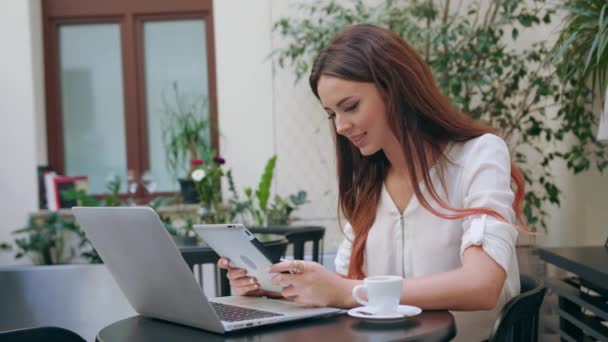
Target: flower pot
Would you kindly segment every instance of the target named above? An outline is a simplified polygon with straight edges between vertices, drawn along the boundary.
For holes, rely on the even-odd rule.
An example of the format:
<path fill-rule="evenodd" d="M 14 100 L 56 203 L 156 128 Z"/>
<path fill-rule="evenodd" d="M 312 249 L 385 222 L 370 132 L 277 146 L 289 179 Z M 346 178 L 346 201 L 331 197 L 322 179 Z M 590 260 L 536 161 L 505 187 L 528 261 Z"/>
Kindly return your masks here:
<path fill-rule="evenodd" d="M 179 179 L 178 180 L 180 185 L 181 193 L 184 203 L 198 203 L 199 201 L 199 196 L 195 188 L 194 180 L 190 179 L 185 179 L 181 178 Z"/>

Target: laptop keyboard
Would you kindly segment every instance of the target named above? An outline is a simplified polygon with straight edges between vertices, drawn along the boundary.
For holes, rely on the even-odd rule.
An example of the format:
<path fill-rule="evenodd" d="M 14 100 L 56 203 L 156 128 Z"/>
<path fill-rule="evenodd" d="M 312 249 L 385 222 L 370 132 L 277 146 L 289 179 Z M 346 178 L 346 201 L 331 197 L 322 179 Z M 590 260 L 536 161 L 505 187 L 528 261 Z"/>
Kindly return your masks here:
<path fill-rule="evenodd" d="M 223 321 L 231 322 L 248 320 L 252 319 L 256 319 L 279 316 L 285 316 L 282 314 L 274 313 L 265 311 L 230 305 L 223 304 L 219 303 L 211 302 L 211 304 L 219 317 Z"/>

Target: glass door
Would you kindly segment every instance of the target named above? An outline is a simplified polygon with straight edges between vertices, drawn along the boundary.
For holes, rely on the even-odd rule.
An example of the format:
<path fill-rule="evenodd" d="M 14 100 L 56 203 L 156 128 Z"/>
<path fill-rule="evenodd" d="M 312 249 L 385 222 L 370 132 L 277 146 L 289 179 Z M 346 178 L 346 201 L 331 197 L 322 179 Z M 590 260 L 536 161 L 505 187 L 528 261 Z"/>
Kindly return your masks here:
<path fill-rule="evenodd" d="M 59 26 L 59 67 L 61 90 L 61 118 L 63 129 L 63 151 L 65 167 L 63 172 L 67 175 L 75 176 L 86 175 L 89 179 L 89 188 L 92 193 L 104 193 L 107 179 L 111 174 L 126 180 L 127 170 L 125 127 L 125 108 L 123 92 L 123 74 L 120 27 L 119 23 L 105 24 L 72 24 Z"/>
<path fill-rule="evenodd" d="M 178 188 L 177 177 L 187 177 L 188 160 L 180 165 L 174 165 L 175 171 L 168 165 L 167 154 L 163 144 L 173 132 L 169 128 L 179 126 L 174 115 L 190 112 L 197 118 L 209 122 L 209 80 L 207 66 L 207 57 L 205 23 L 202 19 L 164 20 L 145 20 L 141 21 L 143 38 L 143 63 L 144 69 L 145 107 L 147 126 L 147 140 L 149 160 L 149 173 L 156 181 L 158 191 L 176 191 Z M 211 144 L 209 125 L 206 134 L 207 144 Z"/>

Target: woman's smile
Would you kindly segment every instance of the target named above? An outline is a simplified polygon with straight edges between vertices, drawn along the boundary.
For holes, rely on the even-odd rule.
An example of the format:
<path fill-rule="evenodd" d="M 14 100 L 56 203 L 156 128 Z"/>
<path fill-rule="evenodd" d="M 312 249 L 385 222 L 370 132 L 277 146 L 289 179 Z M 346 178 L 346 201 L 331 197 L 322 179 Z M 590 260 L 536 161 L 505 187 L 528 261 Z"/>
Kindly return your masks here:
<path fill-rule="evenodd" d="M 350 135 L 349 139 L 356 147 L 360 148 L 364 146 L 365 145 L 367 132 L 362 133 L 357 135 L 351 136 Z"/>

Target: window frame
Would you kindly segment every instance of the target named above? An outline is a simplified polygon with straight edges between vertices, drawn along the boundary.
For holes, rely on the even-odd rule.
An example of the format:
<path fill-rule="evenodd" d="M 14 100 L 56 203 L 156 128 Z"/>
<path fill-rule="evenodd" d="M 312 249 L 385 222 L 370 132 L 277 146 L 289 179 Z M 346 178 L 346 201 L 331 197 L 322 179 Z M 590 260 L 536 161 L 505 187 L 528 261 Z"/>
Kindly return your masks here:
<path fill-rule="evenodd" d="M 219 137 L 214 34 L 213 7 L 213 0 L 173 0 L 169 1 L 157 0 L 106 0 L 102 1 L 88 0 L 43 0 L 44 59 L 45 77 L 47 147 L 49 167 L 61 174 L 65 174 L 65 164 L 62 115 L 59 43 L 59 26 L 69 24 L 88 24 L 117 23 L 120 27 L 125 133 L 127 171 L 132 171 L 138 180 L 149 167 L 150 156 L 148 142 L 144 59 L 143 22 L 148 21 L 190 19 L 203 19 L 205 24 L 209 99 L 209 117 L 211 128 L 211 146 L 219 152 Z M 173 195 L 174 193 L 161 192 L 150 194 L 145 192 L 142 186 L 138 186 L 135 198 L 143 201 L 159 195 Z"/>

